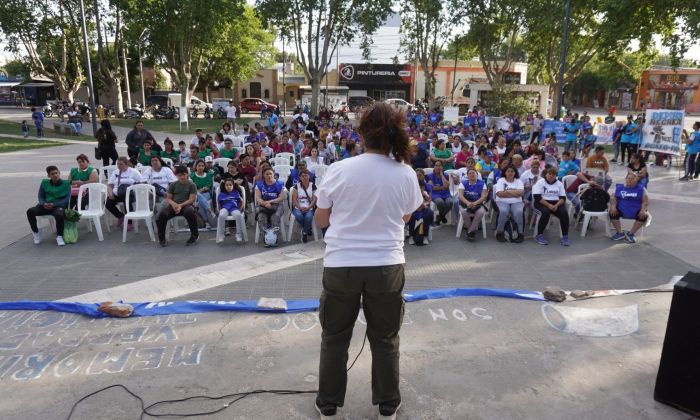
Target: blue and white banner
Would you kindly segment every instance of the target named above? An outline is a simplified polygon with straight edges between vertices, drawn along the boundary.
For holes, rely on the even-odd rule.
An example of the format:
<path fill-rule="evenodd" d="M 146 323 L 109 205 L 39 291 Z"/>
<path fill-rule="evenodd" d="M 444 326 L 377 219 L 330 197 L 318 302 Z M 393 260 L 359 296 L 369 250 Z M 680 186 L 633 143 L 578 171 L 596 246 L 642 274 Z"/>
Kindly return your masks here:
<path fill-rule="evenodd" d="M 540 140 L 542 140 L 546 137 L 552 132 L 556 134 L 557 143 L 566 143 L 566 134 L 564 131 L 564 127 L 566 123 L 564 121 L 550 120 L 544 120 L 543 124 L 543 128 L 540 134 Z"/>
<path fill-rule="evenodd" d="M 656 152 L 681 156 L 681 135 L 684 123 L 684 110 L 676 110 L 650 109 L 646 111 L 646 120 L 642 129 L 643 135 L 640 149 Z"/>

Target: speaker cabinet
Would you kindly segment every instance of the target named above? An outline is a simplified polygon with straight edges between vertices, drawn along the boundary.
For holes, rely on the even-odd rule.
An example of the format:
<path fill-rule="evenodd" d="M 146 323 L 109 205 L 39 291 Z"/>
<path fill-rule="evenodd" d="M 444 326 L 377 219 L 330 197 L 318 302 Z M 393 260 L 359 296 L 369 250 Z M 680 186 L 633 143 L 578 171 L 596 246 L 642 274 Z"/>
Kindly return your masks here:
<path fill-rule="evenodd" d="M 655 400 L 672 406 L 696 416 L 700 416 L 700 273 L 689 272 L 676 284 L 674 288 L 667 326 L 655 388 L 654 395 Z"/>

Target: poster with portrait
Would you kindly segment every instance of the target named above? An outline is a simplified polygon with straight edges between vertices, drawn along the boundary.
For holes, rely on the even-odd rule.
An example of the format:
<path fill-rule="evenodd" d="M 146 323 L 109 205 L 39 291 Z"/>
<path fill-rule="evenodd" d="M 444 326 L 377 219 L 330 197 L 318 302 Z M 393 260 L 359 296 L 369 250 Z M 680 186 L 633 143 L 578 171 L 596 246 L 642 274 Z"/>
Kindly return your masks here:
<path fill-rule="evenodd" d="M 647 109 L 645 116 L 645 122 L 642 129 L 643 134 L 641 148 L 639 149 L 680 156 L 681 154 L 681 134 L 683 129 L 684 119 L 684 110 Z"/>
<path fill-rule="evenodd" d="M 597 137 L 597 142 L 599 143 L 608 144 L 612 143 L 612 136 L 616 123 L 610 124 L 597 124 L 594 128 L 594 133 Z"/>

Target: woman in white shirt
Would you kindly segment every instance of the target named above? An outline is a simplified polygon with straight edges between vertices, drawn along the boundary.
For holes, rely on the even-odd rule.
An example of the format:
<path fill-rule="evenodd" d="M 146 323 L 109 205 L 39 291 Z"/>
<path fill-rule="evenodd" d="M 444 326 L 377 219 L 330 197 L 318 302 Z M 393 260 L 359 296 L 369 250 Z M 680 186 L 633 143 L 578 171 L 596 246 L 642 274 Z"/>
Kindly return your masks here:
<path fill-rule="evenodd" d="M 108 181 L 107 198 L 105 208 L 118 219 L 118 227 L 122 227 L 124 215 L 117 207 L 117 203 L 121 202 L 125 202 L 126 196 L 126 189 L 130 186 L 141 182 L 141 175 L 137 170 L 128 166 L 128 161 L 126 157 L 119 157 L 116 162 L 117 168 L 111 175 Z"/>
<path fill-rule="evenodd" d="M 168 188 L 171 183 L 177 181 L 177 178 L 169 167 L 166 166 L 162 158 L 155 156 L 151 158 L 151 165 L 141 176 L 141 181 L 154 186 L 156 190 L 156 207 L 154 210 L 155 214 L 158 214 L 166 197 Z"/>
<path fill-rule="evenodd" d="M 320 300 L 320 315 L 322 330 L 319 381 L 316 408 L 323 416 L 335 416 L 338 407 L 343 405 L 347 381 L 347 349 L 352 337 L 352 328 L 358 316 L 361 301 L 367 324 L 367 334 L 372 350 L 372 401 L 379 406 L 380 416 L 393 417 L 402 402 L 399 387 L 399 330 L 403 319 L 404 255 L 404 228 L 413 213 L 424 202 L 416 176 L 410 165 L 410 155 L 405 115 L 383 102 L 378 102 L 362 115 L 358 131 L 362 138 L 365 154 L 330 165 L 317 194 L 316 225 L 321 228 L 328 228 L 325 237 L 326 246 L 324 259 L 323 290 Z"/>
<path fill-rule="evenodd" d="M 499 214 L 496 232 L 496 239 L 500 242 L 506 242 L 504 230 L 509 214 L 512 215 L 512 219 L 517 227 L 517 236 L 512 242 L 519 243 L 523 242 L 523 227 L 524 223 L 523 216 L 523 203 L 524 185 L 520 180 L 517 170 L 512 166 L 508 166 L 503 172 L 504 174 L 497 182 L 494 188 L 494 200 L 499 210 Z"/>
<path fill-rule="evenodd" d="M 312 146 L 309 155 L 304 158 L 307 164 L 307 168 L 311 169 L 315 166 L 324 164 L 324 158 L 319 156 L 319 151 L 317 146 Z"/>
<path fill-rule="evenodd" d="M 309 235 L 313 234 L 312 226 L 314 214 L 314 209 L 316 202 L 316 186 L 310 182 L 310 173 L 306 168 L 299 170 L 299 181 L 292 190 L 292 212 L 297 222 L 302 227 L 302 242 L 306 243 Z"/>
<path fill-rule="evenodd" d="M 569 219 L 565 204 L 566 200 L 566 192 L 563 183 L 557 179 L 557 169 L 550 167 L 544 171 L 544 178 L 539 179 L 532 189 L 534 208 L 541 213 L 540 219 L 537 228 L 537 233 L 535 240 L 538 244 L 547 245 L 548 243 L 543 234 L 545 229 L 549 222 L 550 215 L 555 215 L 559 220 L 562 233 L 561 244 L 564 246 L 570 246 L 570 241 L 568 237 Z"/>

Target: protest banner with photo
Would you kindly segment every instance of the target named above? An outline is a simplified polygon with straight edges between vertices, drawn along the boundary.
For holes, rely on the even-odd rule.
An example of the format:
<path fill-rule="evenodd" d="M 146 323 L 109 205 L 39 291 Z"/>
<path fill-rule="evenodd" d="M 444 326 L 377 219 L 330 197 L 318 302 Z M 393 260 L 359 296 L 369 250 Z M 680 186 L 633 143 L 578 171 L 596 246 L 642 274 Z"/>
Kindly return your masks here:
<path fill-rule="evenodd" d="M 564 131 L 565 121 L 549 120 L 544 120 L 543 128 L 540 134 L 540 140 L 542 140 L 546 137 L 552 132 L 556 134 L 557 143 L 566 143 L 566 134 Z"/>
<path fill-rule="evenodd" d="M 594 133 L 597 137 L 597 143 L 605 143 L 609 144 L 612 143 L 612 135 L 615 128 L 615 124 L 613 123 L 611 124 L 598 124 L 595 126 Z"/>
<path fill-rule="evenodd" d="M 468 126 L 472 126 L 477 124 L 477 119 L 476 117 L 471 115 L 466 115 L 463 120 L 463 124 L 465 127 Z"/>
<path fill-rule="evenodd" d="M 459 120 L 459 108 L 457 107 L 444 107 L 443 114 L 443 120 L 446 122 L 450 122 L 457 123 Z"/>
<path fill-rule="evenodd" d="M 641 148 L 639 149 L 668 154 L 681 156 L 681 134 L 683 129 L 684 119 L 684 110 L 679 110 L 650 109 L 646 111 L 646 121 L 642 130 L 643 134 Z"/>
<path fill-rule="evenodd" d="M 521 132 L 519 135 L 518 139 L 521 143 L 522 147 L 530 144 L 532 136 L 532 132 Z"/>
<path fill-rule="evenodd" d="M 494 127 L 498 130 L 507 131 L 510 125 L 510 124 L 506 118 L 500 117 L 491 117 L 487 116 L 486 121 L 487 127 Z"/>

